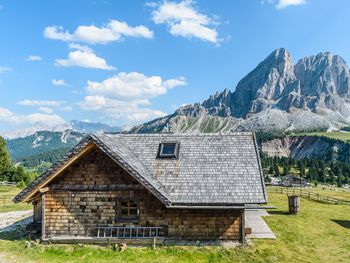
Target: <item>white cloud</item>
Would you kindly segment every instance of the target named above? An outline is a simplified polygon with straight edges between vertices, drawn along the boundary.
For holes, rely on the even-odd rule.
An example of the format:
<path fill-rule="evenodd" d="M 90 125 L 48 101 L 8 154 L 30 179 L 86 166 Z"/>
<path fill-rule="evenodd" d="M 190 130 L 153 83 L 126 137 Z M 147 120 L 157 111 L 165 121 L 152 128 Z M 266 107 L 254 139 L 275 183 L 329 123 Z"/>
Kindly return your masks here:
<path fill-rule="evenodd" d="M 26 61 L 40 61 L 43 59 L 39 56 L 35 55 L 29 55 L 26 59 Z"/>
<path fill-rule="evenodd" d="M 34 113 L 26 115 L 20 115 L 16 114 L 5 108 L 0 107 L 0 119 L 1 121 L 16 125 L 23 124 L 31 124 L 31 125 L 39 123 L 39 124 L 48 125 L 54 125 L 61 124 L 65 122 L 63 118 L 56 114 L 50 114 Z"/>
<path fill-rule="evenodd" d="M 49 114 L 53 113 L 53 110 L 51 108 L 47 107 L 39 107 L 38 110 L 45 113 Z"/>
<path fill-rule="evenodd" d="M 194 2 L 191 0 L 184 0 L 178 3 L 176 2 L 171 2 L 165 1 L 159 4 L 153 3 L 149 3 L 148 6 L 157 7 L 157 9 L 152 12 L 152 20 L 157 24 L 167 24 L 169 28 L 170 33 L 175 36 L 180 36 L 189 38 L 194 37 L 198 38 L 202 40 L 214 43 L 218 45 L 220 41 L 218 38 L 218 34 L 215 28 L 209 26 L 217 24 L 217 22 L 212 18 L 206 15 L 199 12 L 194 5 Z"/>
<path fill-rule="evenodd" d="M 141 73 L 135 72 L 128 73 L 122 72 L 117 75 L 107 79 L 102 82 L 96 82 L 88 81 L 87 91 L 93 95 L 102 95 L 123 100 L 141 99 L 147 99 L 155 97 L 166 93 L 168 89 L 173 88 L 177 86 L 182 86 L 187 84 L 183 77 L 176 79 L 171 79 L 163 81 L 160 76 L 152 76 L 148 77 Z"/>
<path fill-rule="evenodd" d="M 60 79 L 52 79 L 52 84 L 58 86 L 68 86 L 68 84 L 64 81 L 66 80 Z"/>
<path fill-rule="evenodd" d="M 279 0 L 279 1 L 276 7 L 278 9 L 282 9 L 289 6 L 294 5 L 298 5 L 305 4 L 306 2 L 306 0 Z"/>
<path fill-rule="evenodd" d="M 270 4 L 274 4 L 278 10 L 283 9 L 289 6 L 306 4 L 307 1 L 305 0 L 262 0 L 261 3 L 262 4 L 266 3 Z"/>
<path fill-rule="evenodd" d="M 8 71 L 11 71 L 12 69 L 8 67 L 2 66 L 0 66 L 0 74 Z"/>
<path fill-rule="evenodd" d="M 80 107 L 84 110 L 96 111 L 101 112 L 113 119 L 124 120 L 130 123 L 136 123 L 164 116 L 166 113 L 162 111 L 149 108 L 151 104 L 150 99 L 165 94 L 170 89 L 180 86 L 187 85 L 186 80 L 182 77 L 175 79 L 164 80 L 159 76 L 151 76 L 149 77 L 141 73 L 135 72 L 128 73 L 122 72 L 101 82 L 96 82 L 88 81 L 87 86 L 87 91 L 89 95 L 85 97 L 83 101 L 79 103 Z"/>
<path fill-rule="evenodd" d="M 51 39 L 64 41 L 69 42 L 83 42 L 91 44 L 104 44 L 106 43 L 120 40 L 124 37 L 134 37 L 153 38 L 153 32 L 146 27 L 142 25 L 134 27 L 129 26 L 127 23 L 116 20 L 110 20 L 108 23 L 101 27 L 97 27 L 93 25 L 87 26 L 79 26 L 72 34 L 68 31 L 64 31 L 63 27 L 55 26 L 50 26 L 45 28 L 44 33 L 44 37 Z"/>
<path fill-rule="evenodd" d="M 79 45 L 79 49 L 69 52 L 68 58 L 66 59 L 56 59 L 55 65 L 57 66 L 68 67 L 76 67 L 91 68 L 107 70 L 111 70 L 115 69 L 115 67 L 108 65 L 105 59 L 99 57 L 92 51 L 94 50 L 88 49 L 82 50 L 82 46 Z M 72 48 L 77 48 L 77 46 L 76 46 Z"/>
<path fill-rule="evenodd" d="M 69 47 L 70 49 L 74 49 L 90 53 L 94 52 L 93 51 L 91 48 L 85 45 L 81 45 L 76 43 L 69 43 Z"/>
<path fill-rule="evenodd" d="M 163 84 L 166 89 L 171 89 L 175 87 L 180 86 L 187 85 L 186 81 L 184 77 L 179 77 L 181 78 L 173 79 L 165 80 L 163 83 Z"/>
<path fill-rule="evenodd" d="M 18 104 L 24 106 L 31 106 L 46 107 L 44 106 L 53 107 L 58 107 L 62 105 L 63 103 L 62 101 L 50 100 L 34 100 L 24 99 L 26 100 L 19 101 Z"/>
<path fill-rule="evenodd" d="M 109 116 L 110 118 L 120 120 L 124 120 L 130 123 L 138 123 L 142 121 L 145 121 L 164 116 L 168 113 L 143 107 L 150 104 L 149 101 L 145 100 L 121 101 L 123 100 L 112 99 L 102 96 L 86 96 L 83 102 L 79 103 L 80 107 L 85 110 L 92 111 L 98 111 L 103 113 Z"/>

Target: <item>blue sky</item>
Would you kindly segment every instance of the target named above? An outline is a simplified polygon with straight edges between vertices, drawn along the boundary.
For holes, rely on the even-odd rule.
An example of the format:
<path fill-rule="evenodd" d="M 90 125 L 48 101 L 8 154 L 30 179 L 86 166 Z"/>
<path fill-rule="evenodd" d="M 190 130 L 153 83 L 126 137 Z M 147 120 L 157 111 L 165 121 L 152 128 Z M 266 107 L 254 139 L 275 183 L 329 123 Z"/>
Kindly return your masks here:
<path fill-rule="evenodd" d="M 171 113 L 180 105 L 205 100 L 209 95 L 227 88 L 233 90 L 238 81 L 276 48 L 284 47 L 291 52 L 295 64 L 302 57 L 326 51 L 341 55 L 346 61 L 350 61 L 350 0 L 279 0 L 165 1 L 99 1 L 95 0 L 69 1 L 38 1 L 0 0 L 0 108 L 0 131 L 8 131 L 33 125 L 37 122 L 52 125 L 75 119 L 106 123 L 118 126 L 129 126 Z"/>

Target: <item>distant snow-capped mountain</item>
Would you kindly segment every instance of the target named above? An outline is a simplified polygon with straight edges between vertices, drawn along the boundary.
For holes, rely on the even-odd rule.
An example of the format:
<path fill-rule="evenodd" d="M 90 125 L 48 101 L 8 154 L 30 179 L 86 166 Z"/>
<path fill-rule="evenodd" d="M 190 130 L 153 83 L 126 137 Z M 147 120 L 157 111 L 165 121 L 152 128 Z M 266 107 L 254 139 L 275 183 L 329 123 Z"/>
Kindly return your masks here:
<path fill-rule="evenodd" d="M 37 132 L 42 131 L 58 132 L 62 132 L 68 130 L 78 132 L 83 134 L 94 133 L 115 132 L 119 132 L 123 130 L 120 127 L 110 126 L 106 124 L 83 121 L 72 120 L 66 123 L 58 125 L 53 126 L 45 125 L 38 123 L 29 128 L 22 129 L 9 132 L 6 132 L 1 135 L 7 139 L 21 138 L 33 135 Z"/>

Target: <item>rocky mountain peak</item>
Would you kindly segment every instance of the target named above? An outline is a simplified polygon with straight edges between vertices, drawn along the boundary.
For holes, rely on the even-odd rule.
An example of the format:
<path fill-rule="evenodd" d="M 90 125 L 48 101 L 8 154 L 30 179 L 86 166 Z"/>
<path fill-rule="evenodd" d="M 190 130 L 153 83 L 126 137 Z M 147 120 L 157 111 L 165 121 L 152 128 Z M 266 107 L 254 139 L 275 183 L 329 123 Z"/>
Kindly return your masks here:
<path fill-rule="evenodd" d="M 286 49 L 282 48 L 278 49 L 277 49 L 270 54 L 261 64 L 264 63 L 271 65 L 274 65 L 275 68 L 277 68 L 279 73 L 282 74 L 291 70 L 293 70 L 293 67 L 292 58 L 290 54 Z"/>
<path fill-rule="evenodd" d="M 234 101 L 235 106 L 234 115 L 238 117 L 245 117 L 249 114 L 253 114 L 261 111 L 271 106 L 281 95 L 285 89 L 291 82 L 295 81 L 294 68 L 290 54 L 287 50 L 282 48 L 274 51 L 253 70 L 237 84 Z"/>
<path fill-rule="evenodd" d="M 320 94 L 335 94 L 344 97 L 349 97 L 350 91 L 350 76 L 349 69 L 345 61 L 341 56 L 332 54 L 328 52 L 320 53 L 315 56 L 312 56 L 301 59 L 295 66 L 295 75 L 300 81 L 302 94 L 308 96 L 320 96 Z"/>
<path fill-rule="evenodd" d="M 206 100 L 201 104 L 204 108 L 208 109 L 208 113 L 212 115 L 225 117 L 230 116 L 232 115 L 232 111 L 233 109 L 231 108 L 232 102 L 232 97 L 233 93 L 227 89 L 226 89 L 222 92 L 217 92 L 213 95 L 212 95 Z"/>

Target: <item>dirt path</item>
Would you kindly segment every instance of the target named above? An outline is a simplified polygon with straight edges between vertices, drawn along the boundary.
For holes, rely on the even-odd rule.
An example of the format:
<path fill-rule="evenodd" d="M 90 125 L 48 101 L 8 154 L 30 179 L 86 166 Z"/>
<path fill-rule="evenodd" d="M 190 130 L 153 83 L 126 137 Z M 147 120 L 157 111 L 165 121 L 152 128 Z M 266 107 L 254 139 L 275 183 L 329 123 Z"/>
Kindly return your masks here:
<path fill-rule="evenodd" d="M 32 210 L 27 210 L 23 211 L 17 211 L 2 213 L 0 213 L 0 232 L 5 232 L 14 230 L 15 228 L 19 226 L 23 226 L 32 222 Z"/>

